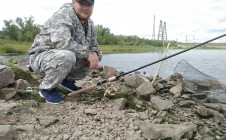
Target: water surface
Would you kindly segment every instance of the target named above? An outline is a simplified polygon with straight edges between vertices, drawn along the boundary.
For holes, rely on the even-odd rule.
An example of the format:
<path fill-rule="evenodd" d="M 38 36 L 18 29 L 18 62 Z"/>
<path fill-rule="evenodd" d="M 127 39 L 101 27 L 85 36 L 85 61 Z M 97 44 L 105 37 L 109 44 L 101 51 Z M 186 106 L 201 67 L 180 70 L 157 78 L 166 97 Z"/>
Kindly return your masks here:
<path fill-rule="evenodd" d="M 195 49 L 176 56 L 164 61 L 161 66 L 159 75 L 164 78 L 174 73 L 174 69 L 178 62 L 182 60 L 183 59 L 185 60 L 194 67 L 200 71 L 206 74 L 216 78 L 221 82 L 225 84 L 226 84 L 226 75 L 225 77 L 226 69 L 226 50 L 201 50 Z M 149 52 L 145 53 L 135 53 L 113 54 L 107 54 L 103 55 L 103 58 L 101 62 L 102 65 L 112 66 L 115 67 L 118 71 L 122 71 L 127 72 L 137 68 L 151 63 L 164 57 L 164 54 L 161 52 Z M 159 64 L 159 63 L 152 65 L 140 70 L 138 70 L 142 73 L 147 73 L 144 75 L 149 76 L 154 75 Z M 171 55 L 180 51 L 182 50 L 170 50 L 168 54 L 169 55 Z"/>
<path fill-rule="evenodd" d="M 194 67 L 200 71 L 210 76 L 214 77 L 221 82 L 225 84 L 226 84 L 226 75 L 225 77 L 226 69 L 226 50 L 204 50 L 194 49 L 166 60 L 162 63 L 160 70 L 159 75 L 164 78 L 169 76 L 174 73 L 174 69 L 178 62 L 182 60 L 183 59 L 185 60 Z M 164 57 L 164 55 L 162 52 L 158 51 L 158 52 L 136 53 L 111 54 L 104 54 L 102 58 L 102 60 L 100 64 L 104 66 L 110 66 L 114 67 L 119 71 L 127 72 L 136 69 L 140 67 L 151 63 Z M 142 73 L 143 73 L 147 76 L 152 76 L 154 75 L 159 64 L 159 63 L 152 65 L 142 69 L 138 71 Z M 182 50 L 170 50 L 168 54 L 169 55 L 171 55 L 180 51 Z M 0 61 L 5 61 L 8 56 L 0 56 Z M 28 57 L 27 55 L 21 55 L 17 57 L 21 58 Z"/>

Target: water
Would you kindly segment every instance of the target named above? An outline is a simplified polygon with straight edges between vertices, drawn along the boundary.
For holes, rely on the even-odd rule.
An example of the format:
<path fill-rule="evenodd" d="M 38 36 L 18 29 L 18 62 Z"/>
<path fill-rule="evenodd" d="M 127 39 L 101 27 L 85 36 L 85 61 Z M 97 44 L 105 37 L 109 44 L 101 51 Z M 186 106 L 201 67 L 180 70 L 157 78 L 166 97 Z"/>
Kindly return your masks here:
<path fill-rule="evenodd" d="M 214 77 L 219 81 L 225 84 L 226 84 L 226 76 L 224 76 L 226 72 L 226 50 L 199 50 L 195 49 L 176 56 L 169 59 L 163 62 L 160 69 L 159 75 L 164 78 L 165 78 L 174 73 L 174 69 L 178 62 L 184 59 L 194 67 L 200 71 L 210 76 Z M 111 54 L 107 54 L 103 55 L 103 58 L 101 62 L 101 65 L 105 66 L 113 66 L 119 71 L 127 72 L 153 62 L 162 58 L 163 58 L 164 54 L 160 52 L 148 52 L 146 53 L 137 53 Z M 154 75 L 159 64 L 158 62 L 157 64 L 155 64 L 139 70 L 142 73 L 147 73 L 144 75 L 149 76 L 154 76 Z M 177 52 L 182 51 L 180 50 L 170 50 L 168 54 L 169 55 L 171 55 Z"/>
<path fill-rule="evenodd" d="M 226 69 L 226 50 L 201 50 L 195 49 L 184 53 L 171 58 L 163 62 L 161 67 L 160 70 L 159 75 L 164 78 L 168 77 L 169 76 L 174 73 L 174 69 L 178 62 L 182 60 L 183 59 L 185 60 L 197 69 L 202 72 L 210 76 L 214 77 L 219 81 L 225 84 L 226 84 L 226 75 L 225 77 Z M 145 65 L 153 62 L 162 58 L 165 55 L 161 52 L 149 52 L 145 53 L 134 53 L 112 54 L 104 54 L 102 58 L 102 60 L 100 64 L 104 66 L 110 66 L 114 67 L 119 71 L 127 72 L 138 68 Z M 155 64 L 139 70 L 142 73 L 147 73 L 144 75 L 148 76 L 152 76 L 154 75 L 159 63 Z M 169 55 L 171 55 L 177 52 L 182 51 L 180 50 L 170 50 L 168 54 Z M 9 56 L 0 56 L 0 61 L 5 61 L 5 59 Z M 29 57 L 27 55 L 23 55 L 21 56 L 17 56 L 21 58 L 25 57 Z"/>

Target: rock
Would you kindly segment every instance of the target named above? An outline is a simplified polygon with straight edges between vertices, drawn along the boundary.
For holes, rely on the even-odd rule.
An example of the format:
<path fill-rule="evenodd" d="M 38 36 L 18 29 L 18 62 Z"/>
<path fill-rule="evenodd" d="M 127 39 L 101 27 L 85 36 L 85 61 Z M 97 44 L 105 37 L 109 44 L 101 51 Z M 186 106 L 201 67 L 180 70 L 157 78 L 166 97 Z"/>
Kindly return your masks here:
<path fill-rule="evenodd" d="M 170 89 L 170 93 L 174 95 L 176 97 L 180 97 L 182 94 L 182 83 L 181 83 L 179 84 L 178 84 Z"/>
<path fill-rule="evenodd" d="M 159 139 L 164 139 L 181 140 L 182 138 L 182 137 L 187 139 L 191 139 L 195 131 L 196 133 L 197 129 L 197 126 L 193 124 L 153 124 L 147 121 L 145 121 L 141 123 L 140 128 L 143 132 L 143 137 L 146 139 L 152 139 L 150 140 Z"/>
<path fill-rule="evenodd" d="M 95 109 L 85 109 L 85 114 L 90 115 L 96 115 L 97 114 L 97 110 Z"/>
<path fill-rule="evenodd" d="M 185 91 L 181 97 L 177 98 L 170 93 L 182 93 L 177 90 L 169 92 L 172 88 L 182 82 L 182 77 L 172 76 L 168 80 L 158 77 L 154 83 L 154 87 L 149 84 L 151 79 L 137 74 L 134 74 L 122 77 L 118 80 L 107 83 L 116 89 L 113 96 L 105 96 L 106 102 L 102 102 L 101 97 L 107 85 L 100 85 L 97 89 L 90 92 L 92 94 L 80 94 L 80 96 L 74 98 L 65 96 L 65 103 L 58 105 L 51 105 L 39 100 L 34 95 L 38 93 L 35 91 L 31 98 L 29 93 L 19 94 L 15 97 L 24 97 L 19 100 L 15 99 L 10 101 L 0 100 L 0 116 L 1 124 L 13 125 L 18 133 L 19 139 L 30 140 L 42 139 L 47 140 L 59 140 L 90 139 L 95 140 L 114 139 L 135 140 L 156 139 L 160 140 L 163 139 L 178 140 L 201 139 L 205 138 L 210 139 L 225 139 L 224 133 L 226 126 L 226 104 L 223 103 L 224 99 L 223 96 L 218 96 L 222 98 L 215 97 L 207 101 L 207 97 L 211 96 L 208 91 L 204 92 L 196 92 L 196 90 L 191 92 Z M 102 73 L 95 71 L 91 76 L 76 82 L 77 86 L 80 81 L 83 87 L 99 81 Z M 140 98 L 138 96 L 148 96 L 148 100 Z M 193 81 L 188 84 L 193 85 L 195 89 L 196 83 Z M 25 86 L 18 87 L 17 89 L 22 89 L 26 88 L 26 83 Z M 29 95 L 29 99 L 25 99 L 24 94 Z M 201 84 L 204 90 L 206 84 Z M 208 103 L 217 101 L 222 103 Z M 22 80 L 23 74 L 19 74 Z M 16 77 L 18 75 L 15 70 Z"/>
<path fill-rule="evenodd" d="M 158 111 L 161 111 L 170 109 L 175 105 L 171 102 L 173 101 L 167 100 L 163 100 L 156 96 L 152 96 L 150 101 L 155 109 Z"/>
<path fill-rule="evenodd" d="M 197 89 L 196 84 L 189 80 L 183 80 L 183 88 L 185 93 L 188 93 L 193 94 L 197 93 Z"/>
<path fill-rule="evenodd" d="M 169 80 L 172 81 L 180 81 L 181 82 L 183 78 L 181 74 L 177 73 L 170 75 Z"/>
<path fill-rule="evenodd" d="M 15 81 L 13 85 L 13 86 L 15 89 L 25 91 L 27 87 L 30 87 L 31 86 L 28 81 L 21 79 L 19 79 Z"/>
<path fill-rule="evenodd" d="M 125 83 L 128 87 L 129 86 L 133 88 L 136 88 L 140 85 L 145 82 L 149 82 L 149 80 L 145 77 L 142 75 L 134 74 L 130 74 L 132 75 L 126 75 L 124 78 Z"/>
<path fill-rule="evenodd" d="M 219 104 L 220 108 L 220 110 L 226 117 L 226 104 Z"/>
<path fill-rule="evenodd" d="M 113 105 L 114 103 L 113 108 L 116 110 L 123 110 L 125 108 L 127 101 L 127 100 L 123 98 L 120 98 L 113 101 Z"/>
<path fill-rule="evenodd" d="M 139 86 L 137 87 L 135 91 L 137 96 L 140 97 L 146 97 L 151 94 L 155 93 L 155 90 L 150 82 L 145 82 L 143 83 Z"/>
<path fill-rule="evenodd" d="M 221 95 L 210 96 L 207 98 L 211 101 L 209 102 L 216 103 L 221 103 L 226 104 L 226 94 L 219 94 Z"/>
<path fill-rule="evenodd" d="M 10 84 L 14 83 L 15 74 L 14 73 L 10 68 L 4 65 L 0 65 L 0 79 L 1 77 L 0 84 L 0 89 L 6 87 Z"/>
<path fill-rule="evenodd" d="M 53 124 L 59 121 L 60 120 L 56 117 L 50 116 L 40 116 L 42 117 L 37 117 L 37 119 L 41 125 L 46 126 L 44 127 L 48 127 Z"/>
<path fill-rule="evenodd" d="M 213 116 L 213 115 L 206 107 L 202 106 L 198 106 L 196 112 L 200 117 L 205 118 L 209 118 Z"/>
<path fill-rule="evenodd" d="M 205 99 L 207 98 L 207 94 L 205 93 L 195 93 L 197 94 L 192 94 L 192 97 L 200 100 Z"/>
<path fill-rule="evenodd" d="M 18 105 L 15 103 L 0 103 L 0 116 L 3 115 L 9 114 L 12 110 L 12 109 L 16 107 Z"/>
<path fill-rule="evenodd" d="M 115 76 L 116 72 L 116 68 L 108 66 L 104 66 L 103 71 L 103 75 L 105 79 L 106 77 L 106 79 L 111 77 L 114 76 Z"/>
<path fill-rule="evenodd" d="M 16 89 L 12 88 L 4 88 L 0 89 L 0 99 L 7 100 L 5 101 L 9 100 L 14 97 L 17 93 Z"/>
<path fill-rule="evenodd" d="M 136 132 L 132 131 L 127 131 L 126 134 L 126 140 L 146 140 L 142 137 L 141 136 L 141 131 Z"/>
<path fill-rule="evenodd" d="M 181 107 L 185 107 L 189 108 L 191 106 L 197 104 L 193 101 L 189 100 L 184 100 L 186 101 L 181 101 L 178 103 Z"/>
<path fill-rule="evenodd" d="M 208 108 L 209 108 L 219 111 L 220 109 L 220 105 L 217 103 L 203 103 L 203 105 L 207 107 Z"/>
<path fill-rule="evenodd" d="M 28 132 L 32 134 L 34 130 L 34 124 L 27 124 L 25 125 L 19 125 L 14 128 L 18 131 L 27 132 Z"/>
<path fill-rule="evenodd" d="M 17 140 L 18 139 L 18 135 L 14 128 L 10 125 L 0 125 L 0 140 Z"/>

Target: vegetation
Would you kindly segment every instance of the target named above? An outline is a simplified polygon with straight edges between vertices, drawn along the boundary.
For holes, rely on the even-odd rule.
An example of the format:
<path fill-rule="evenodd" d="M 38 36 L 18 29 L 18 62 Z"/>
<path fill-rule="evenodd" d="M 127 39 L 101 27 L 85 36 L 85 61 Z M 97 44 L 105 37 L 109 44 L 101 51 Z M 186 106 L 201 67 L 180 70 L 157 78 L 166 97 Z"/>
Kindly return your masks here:
<path fill-rule="evenodd" d="M 12 40 L 10 40 L 0 39 L 0 53 L 13 53 L 22 54 L 26 54 L 28 50 L 31 45 L 31 42 L 20 42 Z"/>
<path fill-rule="evenodd" d="M 143 52 L 151 51 L 157 49 L 159 49 L 158 48 L 151 46 L 138 46 L 134 47 L 130 46 L 110 45 L 100 45 L 100 48 L 101 50 L 104 54 L 109 53 L 133 53 L 138 52 L 136 53 Z M 31 43 L 29 42 L 22 42 L 12 41 L 8 40 L 0 39 L 0 54 L 12 53 L 21 54 L 25 54 L 27 53 L 29 48 L 31 45 Z"/>
<path fill-rule="evenodd" d="M 161 47 L 163 46 L 163 42 L 159 40 L 153 40 L 137 37 L 139 36 L 131 36 L 115 35 L 111 33 L 109 28 L 106 28 L 101 25 L 97 25 L 96 28 L 97 36 L 97 40 L 100 45 L 109 45 L 126 46 L 134 47 L 141 46 L 157 47 Z M 175 41 L 170 41 L 172 47 L 173 46 L 177 46 L 177 42 Z M 166 43 L 169 42 L 168 40 Z"/>
<path fill-rule="evenodd" d="M 139 46 L 135 47 L 127 46 L 109 45 L 100 45 L 100 47 L 101 51 L 105 54 L 114 53 L 136 53 L 147 52 L 152 51 L 158 49 L 158 48 L 150 46 Z"/>
<path fill-rule="evenodd" d="M 34 19 L 31 15 L 31 17 L 22 19 L 23 18 L 18 17 L 14 20 L 4 20 L 5 25 L 0 32 L 0 53 L 26 53 L 35 37 L 39 32 L 42 26 L 34 24 Z M 96 25 L 97 36 L 97 40 L 103 52 L 103 53 L 134 52 L 144 52 L 153 50 L 153 48 L 158 48 L 163 46 L 163 42 L 158 40 L 153 40 L 137 37 L 139 36 L 131 36 L 115 35 L 111 33 L 109 28 L 104 27 L 101 25 Z M 171 41 L 171 46 L 177 46 L 177 42 L 173 41 Z"/>
<path fill-rule="evenodd" d="M 6 39 L 13 40 L 21 42 L 25 42 L 23 41 L 29 42 L 33 41 L 34 38 L 40 30 L 40 28 L 41 26 L 34 24 L 34 20 L 33 17 L 26 18 L 25 17 L 23 21 L 23 19 L 19 17 L 17 17 L 16 20 L 4 20 L 5 27 L 2 28 L 1 37 L 5 38 Z"/>
<path fill-rule="evenodd" d="M 39 32 L 42 26 L 34 24 L 34 19 L 31 15 L 31 17 L 22 19 L 23 18 L 18 17 L 14 20 L 4 20 L 5 25 L 0 32 L 0 53 L 11 53 L 26 54 L 33 41 L 35 37 Z M 153 40 L 137 37 L 139 36 L 133 36 L 115 35 L 111 33 L 109 28 L 104 27 L 101 25 L 96 25 L 97 36 L 97 40 L 103 53 L 123 53 L 144 52 L 151 51 L 155 49 L 158 49 L 163 47 L 163 41 L 157 40 Z M 165 46 L 170 42 L 170 47 L 177 48 L 185 48 L 190 47 L 195 45 L 194 43 L 192 44 L 187 44 L 181 43 L 174 41 L 166 41 L 164 42 Z M 218 44 L 214 43 L 216 44 L 209 44 L 202 47 L 203 48 L 214 49 L 219 48 L 226 49 L 226 48 L 225 44 Z"/>
<path fill-rule="evenodd" d="M 31 84 L 34 86 L 35 85 L 39 85 L 39 82 L 32 77 L 32 73 L 30 72 L 26 72 L 18 67 L 14 65 L 18 63 L 17 61 L 17 57 L 9 57 L 11 58 L 7 59 L 6 65 L 12 69 L 15 75 L 15 80 L 22 79 L 26 80 Z"/>

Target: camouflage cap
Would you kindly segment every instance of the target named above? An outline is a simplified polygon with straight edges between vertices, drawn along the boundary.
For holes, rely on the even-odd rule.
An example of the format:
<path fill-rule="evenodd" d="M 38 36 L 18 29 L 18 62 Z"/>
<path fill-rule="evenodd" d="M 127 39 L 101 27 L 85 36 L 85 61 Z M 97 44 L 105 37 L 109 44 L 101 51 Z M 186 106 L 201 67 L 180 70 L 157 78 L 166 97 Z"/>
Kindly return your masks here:
<path fill-rule="evenodd" d="M 94 4 L 94 0 L 77 0 L 75 1 L 79 2 L 85 1 L 92 5 Z"/>

